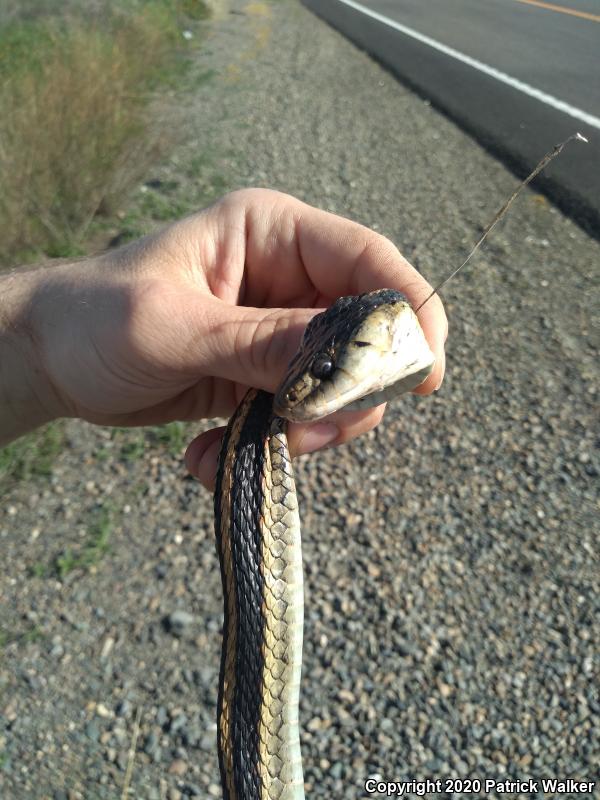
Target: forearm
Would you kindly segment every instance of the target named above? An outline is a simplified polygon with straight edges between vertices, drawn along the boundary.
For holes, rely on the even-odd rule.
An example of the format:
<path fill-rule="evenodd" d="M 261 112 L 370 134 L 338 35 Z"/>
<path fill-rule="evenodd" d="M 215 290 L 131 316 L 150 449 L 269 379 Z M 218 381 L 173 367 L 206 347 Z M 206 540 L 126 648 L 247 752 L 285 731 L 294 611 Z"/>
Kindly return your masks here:
<path fill-rule="evenodd" d="M 44 287 L 50 270 L 40 269 L 0 275 L 0 447 L 30 431 L 60 416 L 61 404 L 43 368 L 38 330 L 35 321 L 39 307 L 43 303 Z"/>

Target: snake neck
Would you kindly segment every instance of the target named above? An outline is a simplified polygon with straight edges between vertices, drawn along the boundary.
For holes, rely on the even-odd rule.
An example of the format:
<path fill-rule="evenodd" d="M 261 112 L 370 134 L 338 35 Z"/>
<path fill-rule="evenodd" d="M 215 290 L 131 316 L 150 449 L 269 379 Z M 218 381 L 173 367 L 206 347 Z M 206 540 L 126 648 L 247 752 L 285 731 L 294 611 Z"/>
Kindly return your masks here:
<path fill-rule="evenodd" d="M 225 800 L 296 800 L 304 796 L 297 724 L 302 635 L 302 577 L 299 521 L 294 484 L 285 433 L 286 423 L 272 413 L 273 396 L 263 391 L 249 390 L 229 423 L 220 455 L 215 496 L 215 521 L 225 606 L 225 613 L 218 709 L 219 759 Z"/>

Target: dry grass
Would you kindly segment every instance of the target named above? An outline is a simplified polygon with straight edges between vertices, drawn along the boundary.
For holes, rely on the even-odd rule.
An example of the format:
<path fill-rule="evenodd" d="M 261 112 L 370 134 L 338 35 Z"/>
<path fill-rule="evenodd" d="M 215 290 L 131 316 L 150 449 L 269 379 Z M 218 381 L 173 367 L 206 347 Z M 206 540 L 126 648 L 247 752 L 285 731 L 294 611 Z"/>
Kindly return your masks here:
<path fill-rule="evenodd" d="M 173 12 L 166 4 L 157 2 L 131 7 L 106 17 L 98 14 L 87 20 L 77 16 L 19 21 L 6 28 L 7 35 L 0 39 L 0 178 L 0 263 L 9 264 L 17 258 L 43 251 L 50 255 L 65 255 L 73 252 L 97 211 L 109 211 L 167 147 L 166 126 L 160 124 L 152 110 L 152 88 L 174 70 L 182 37 Z"/>

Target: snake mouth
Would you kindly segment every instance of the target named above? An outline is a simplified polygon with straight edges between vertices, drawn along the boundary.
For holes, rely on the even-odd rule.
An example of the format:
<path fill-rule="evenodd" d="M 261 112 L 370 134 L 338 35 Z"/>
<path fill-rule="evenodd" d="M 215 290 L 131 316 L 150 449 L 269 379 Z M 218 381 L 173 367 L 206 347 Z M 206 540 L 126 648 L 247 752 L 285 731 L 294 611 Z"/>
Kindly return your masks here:
<path fill-rule="evenodd" d="M 302 422 L 317 420 L 343 409 L 353 410 L 369 408 L 385 402 L 420 385 L 432 371 L 435 359 L 414 312 L 403 296 L 391 290 L 381 290 L 353 299 L 362 301 L 363 312 L 359 318 L 350 321 L 338 313 L 338 330 L 336 336 L 321 336 L 320 317 L 335 316 L 337 304 L 342 307 L 347 298 L 343 298 L 322 315 L 314 318 L 314 329 L 308 328 L 299 354 L 290 366 L 289 374 L 274 398 L 274 413 L 290 421 Z"/>
<path fill-rule="evenodd" d="M 275 414 L 291 422 L 307 422 L 319 420 L 340 410 L 363 410 L 371 408 L 393 399 L 401 394 L 409 392 L 418 387 L 431 374 L 435 360 L 430 350 L 423 359 L 414 361 L 404 369 L 398 370 L 396 379 L 389 384 L 378 380 L 373 382 L 372 378 L 354 384 L 351 389 L 337 391 L 331 386 L 327 392 L 318 389 L 307 399 L 293 407 L 284 399 L 275 398 L 273 409 Z"/>

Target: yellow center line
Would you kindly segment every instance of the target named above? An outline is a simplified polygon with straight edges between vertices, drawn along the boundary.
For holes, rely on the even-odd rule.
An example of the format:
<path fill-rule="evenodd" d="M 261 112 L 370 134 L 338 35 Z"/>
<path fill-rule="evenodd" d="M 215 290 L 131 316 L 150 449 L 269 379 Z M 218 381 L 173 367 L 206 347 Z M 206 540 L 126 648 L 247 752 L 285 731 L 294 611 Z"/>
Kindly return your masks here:
<path fill-rule="evenodd" d="M 573 9 L 562 6 L 536 0 L 515 0 L 515 1 L 535 6 L 565 14 L 585 19 L 596 22 L 600 22 L 600 15 L 597 15 L 586 12 Z"/>

